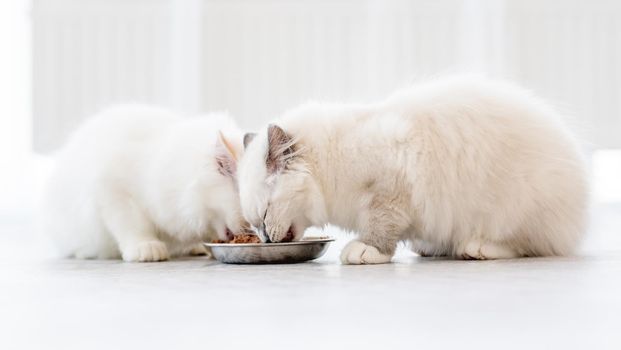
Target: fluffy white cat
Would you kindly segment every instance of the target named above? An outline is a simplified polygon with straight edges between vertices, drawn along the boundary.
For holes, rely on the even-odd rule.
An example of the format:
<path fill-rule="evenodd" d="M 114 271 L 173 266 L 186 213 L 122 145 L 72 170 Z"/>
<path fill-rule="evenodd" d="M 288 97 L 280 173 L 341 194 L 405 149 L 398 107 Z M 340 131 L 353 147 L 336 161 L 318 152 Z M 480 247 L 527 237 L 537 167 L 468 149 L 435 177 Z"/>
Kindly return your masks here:
<path fill-rule="evenodd" d="M 128 105 L 109 109 L 91 118 L 73 134 L 58 156 L 56 169 L 49 182 L 44 205 L 44 229 L 53 236 L 63 256 L 81 258 L 122 258 L 127 261 L 161 261 L 177 255 L 206 253 L 200 242 L 214 238 L 229 239 L 232 233 L 242 231 L 246 225 L 241 215 L 236 180 L 236 159 L 242 152 L 242 134 L 231 119 L 219 113 L 197 118 L 183 118 L 163 109 L 137 105 Z"/>
<path fill-rule="evenodd" d="M 557 111 L 525 90 L 506 83 L 468 77 L 459 77 L 425 83 L 399 92 L 382 102 L 367 105 L 307 104 L 286 113 L 283 118 L 252 139 L 252 135 L 245 136 L 246 152 L 239 165 L 240 194 L 242 211 L 246 219 L 261 232 L 264 240 L 277 242 L 300 238 L 307 227 L 333 224 L 360 235 L 342 250 L 341 259 L 344 264 L 386 263 L 390 261 L 399 241 L 410 241 L 415 251 L 427 256 L 448 256 L 467 259 L 492 259 L 571 254 L 585 232 L 588 197 L 588 186 L 585 168 L 575 140 L 562 123 Z"/>

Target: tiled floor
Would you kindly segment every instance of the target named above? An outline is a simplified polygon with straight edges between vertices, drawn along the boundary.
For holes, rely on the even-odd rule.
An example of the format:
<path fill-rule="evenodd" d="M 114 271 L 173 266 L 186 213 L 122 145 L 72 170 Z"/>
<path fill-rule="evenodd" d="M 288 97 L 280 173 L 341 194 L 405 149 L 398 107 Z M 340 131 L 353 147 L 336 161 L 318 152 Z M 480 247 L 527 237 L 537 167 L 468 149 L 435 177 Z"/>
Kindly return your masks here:
<path fill-rule="evenodd" d="M 32 236 L 31 223 L 21 222 L 0 225 L 0 349 L 34 348 L 41 349 L 173 349 L 196 348 L 296 349 L 361 348 L 557 349 L 621 349 L 621 206 L 600 206 L 595 211 L 593 229 L 583 251 L 576 257 L 474 262 L 438 260 L 418 257 L 402 249 L 394 264 L 375 266 L 342 266 L 337 261 L 338 252 L 349 237 L 342 236 L 323 258 L 313 263 L 271 266 L 244 266 L 224 265 L 200 258 L 152 264 L 131 264 L 114 261 L 66 261 L 42 258 L 42 241 Z"/>

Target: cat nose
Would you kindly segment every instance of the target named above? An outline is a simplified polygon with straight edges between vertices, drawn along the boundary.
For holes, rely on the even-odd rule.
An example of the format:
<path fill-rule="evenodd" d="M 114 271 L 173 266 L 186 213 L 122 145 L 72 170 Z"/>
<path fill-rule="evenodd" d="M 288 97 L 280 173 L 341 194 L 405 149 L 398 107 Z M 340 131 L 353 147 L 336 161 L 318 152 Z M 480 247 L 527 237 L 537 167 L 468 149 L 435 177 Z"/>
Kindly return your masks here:
<path fill-rule="evenodd" d="M 227 239 L 232 240 L 234 237 L 234 235 L 232 231 L 227 227 L 226 226 L 225 234 L 227 238 Z"/>

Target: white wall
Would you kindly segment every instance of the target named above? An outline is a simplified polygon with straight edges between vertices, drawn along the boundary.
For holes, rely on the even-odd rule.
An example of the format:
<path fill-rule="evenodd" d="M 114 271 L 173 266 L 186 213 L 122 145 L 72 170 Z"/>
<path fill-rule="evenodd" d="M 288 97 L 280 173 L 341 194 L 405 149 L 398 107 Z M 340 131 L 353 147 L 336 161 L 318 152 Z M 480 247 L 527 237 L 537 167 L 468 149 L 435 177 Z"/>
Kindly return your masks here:
<path fill-rule="evenodd" d="M 621 44 L 621 2 L 614 0 L 583 1 L 579 0 L 513 0 L 506 1 L 504 54 L 507 68 L 507 75 L 526 84 L 556 103 L 575 118 L 575 127 L 588 137 L 594 148 L 621 148 Z"/>
<path fill-rule="evenodd" d="M 591 141 L 594 147 L 620 147 L 621 69 L 617 68 L 621 53 L 621 2 L 609 0 L 582 1 L 488 0 L 296 0 L 34 0 L 34 140 L 37 151 L 48 151 L 58 146 L 67 133 L 87 115 L 111 103 L 137 101 L 161 104 L 190 113 L 218 109 L 229 110 L 246 128 L 255 128 L 290 107 L 307 99 L 365 100 L 379 98 L 394 89 L 424 77 L 472 70 L 517 80 L 557 103 L 577 119 L 576 128 Z"/>
<path fill-rule="evenodd" d="M 29 1 L 19 0 L 2 0 L 0 4 L 0 221 L 5 223 L 24 219 L 24 212 L 21 208 L 28 206 L 33 202 L 29 192 L 25 195 L 23 189 L 35 187 L 41 182 L 37 176 L 39 164 L 34 163 L 30 153 L 32 140 L 31 133 L 31 118 L 30 29 L 30 22 L 27 15 L 30 8 Z"/>
<path fill-rule="evenodd" d="M 33 35 L 33 92 L 34 140 L 35 150 L 53 150 L 86 116 L 113 103 L 133 101 L 171 105 L 171 61 L 172 53 L 170 1 L 166 0 L 34 0 L 32 15 Z"/>
<path fill-rule="evenodd" d="M 385 95 L 397 87 L 409 84 L 417 78 L 456 67 L 459 63 L 460 15 L 460 1 L 450 0 L 420 1 L 368 1 L 346 0 L 324 1 L 257 1 L 236 0 L 232 1 L 207 1 L 203 9 L 202 44 L 202 106 L 206 109 L 213 108 L 230 109 L 246 126 L 257 127 L 267 120 L 275 118 L 282 111 L 308 99 L 355 100 L 375 99 Z"/>

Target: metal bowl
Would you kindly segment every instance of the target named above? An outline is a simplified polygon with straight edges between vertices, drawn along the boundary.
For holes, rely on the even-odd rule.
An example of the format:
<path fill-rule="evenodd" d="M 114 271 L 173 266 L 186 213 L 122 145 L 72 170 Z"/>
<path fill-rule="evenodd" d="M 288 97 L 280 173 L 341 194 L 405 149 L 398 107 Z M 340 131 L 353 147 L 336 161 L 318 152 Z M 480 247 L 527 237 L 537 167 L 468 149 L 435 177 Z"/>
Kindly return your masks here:
<path fill-rule="evenodd" d="M 325 252 L 330 242 L 334 241 L 334 238 L 324 237 L 305 237 L 301 241 L 278 243 L 244 243 L 240 244 L 224 243 L 205 243 L 203 244 L 211 250 L 213 256 L 220 262 L 234 264 L 274 264 L 297 263 L 315 259 L 321 257 Z"/>

